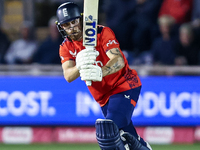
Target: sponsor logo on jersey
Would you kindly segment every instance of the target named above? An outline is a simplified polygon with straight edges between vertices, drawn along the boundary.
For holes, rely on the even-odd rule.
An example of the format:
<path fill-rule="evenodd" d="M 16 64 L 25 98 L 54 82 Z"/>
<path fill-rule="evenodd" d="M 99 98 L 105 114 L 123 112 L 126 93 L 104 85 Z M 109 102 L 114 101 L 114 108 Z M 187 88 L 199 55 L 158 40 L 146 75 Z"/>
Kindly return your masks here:
<path fill-rule="evenodd" d="M 114 42 L 114 44 L 119 44 L 114 40 L 109 40 L 107 44 L 107 48 L 110 44 L 111 46 Z"/>
<path fill-rule="evenodd" d="M 76 57 L 77 53 L 76 49 L 75 52 L 72 52 L 70 49 L 69 52 L 72 56 L 72 57 Z"/>
<path fill-rule="evenodd" d="M 61 60 L 64 60 L 64 57 L 62 56 L 60 56 Z"/>

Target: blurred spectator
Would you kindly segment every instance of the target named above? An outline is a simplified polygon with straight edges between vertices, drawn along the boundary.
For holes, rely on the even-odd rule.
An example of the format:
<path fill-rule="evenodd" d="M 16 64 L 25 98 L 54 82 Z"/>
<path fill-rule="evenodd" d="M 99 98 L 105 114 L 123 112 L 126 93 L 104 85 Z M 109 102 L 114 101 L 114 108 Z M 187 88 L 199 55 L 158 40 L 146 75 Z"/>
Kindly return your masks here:
<path fill-rule="evenodd" d="M 12 42 L 5 56 L 5 60 L 7 64 L 30 64 L 32 61 L 33 54 L 34 54 L 37 48 L 37 42 L 34 40 L 33 27 L 31 23 L 32 22 L 26 21 L 25 20 L 20 28 L 21 38 L 16 40 Z"/>
<path fill-rule="evenodd" d="M 163 15 L 170 15 L 174 17 L 176 21 L 177 24 L 180 24 L 191 21 L 192 6 L 193 0 L 164 0 L 159 13 L 159 17 Z"/>
<path fill-rule="evenodd" d="M 192 21 L 199 20 L 200 20 L 200 0 L 193 0 L 193 4 L 192 13 Z M 199 26 L 199 23 L 198 24 Z"/>
<path fill-rule="evenodd" d="M 127 54 L 127 58 L 130 64 L 135 54 L 136 55 L 137 55 L 142 52 L 150 49 L 151 42 L 151 30 L 153 25 L 155 25 L 160 7 L 163 0 L 116 0 L 114 1 L 110 0 L 106 0 L 104 6 L 106 14 L 106 23 L 114 32 L 120 44 L 121 49 Z"/>
<path fill-rule="evenodd" d="M 0 64 L 4 64 L 5 63 L 4 56 L 7 51 L 10 44 L 10 41 L 5 33 L 0 29 Z"/>
<path fill-rule="evenodd" d="M 134 31 L 133 30 L 132 39 L 133 47 L 135 51 L 139 54 L 143 53 L 145 51 L 150 49 L 152 41 L 152 29 L 156 26 L 157 22 L 158 14 L 163 0 L 135 0 L 136 2 L 135 13 L 136 14 L 132 16 L 133 22 L 132 27 Z"/>
<path fill-rule="evenodd" d="M 192 15 L 192 19 L 191 23 L 193 27 L 194 31 L 195 37 L 199 39 L 200 37 L 200 0 L 193 0 L 193 4 Z"/>
<path fill-rule="evenodd" d="M 156 65 L 173 65 L 174 63 L 175 55 L 175 51 L 174 49 L 177 42 L 177 29 L 175 25 L 175 20 L 172 16 L 168 15 L 164 15 L 158 18 L 159 29 L 161 34 L 161 36 L 155 39 L 152 46 L 151 51 L 153 59 L 153 64 Z"/>
<path fill-rule="evenodd" d="M 131 37 L 133 28 L 130 26 L 132 26 L 133 16 L 135 12 L 135 8 L 136 4 L 135 0 L 117 0 L 113 1 L 111 0 L 106 0 L 104 4 L 104 6 L 106 17 L 106 25 L 111 28 L 114 32 L 120 44 L 121 49 L 124 50 L 132 50 Z"/>
<path fill-rule="evenodd" d="M 48 25 L 49 31 L 49 36 L 42 42 L 34 56 L 34 58 L 33 62 L 34 62 L 42 64 L 60 64 L 59 50 L 59 46 L 62 42 L 63 40 L 56 26 L 55 21 L 57 20 L 56 17 L 52 17 L 49 21 Z"/>
<path fill-rule="evenodd" d="M 198 40 L 200 39 L 195 38 L 193 28 L 191 24 L 189 23 L 184 23 L 186 24 L 182 24 L 179 30 L 179 39 L 180 41 L 177 46 L 176 49 L 177 56 L 175 60 L 175 64 L 178 65 L 199 65 L 200 63 L 200 46 Z"/>

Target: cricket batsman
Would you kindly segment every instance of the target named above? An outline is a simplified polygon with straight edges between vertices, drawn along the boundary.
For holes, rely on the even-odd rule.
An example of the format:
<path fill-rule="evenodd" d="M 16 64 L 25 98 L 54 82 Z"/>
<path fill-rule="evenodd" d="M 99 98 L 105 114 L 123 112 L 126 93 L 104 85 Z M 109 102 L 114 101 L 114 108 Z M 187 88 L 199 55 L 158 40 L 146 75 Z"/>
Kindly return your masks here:
<path fill-rule="evenodd" d="M 131 119 L 135 107 L 141 90 L 141 82 L 136 71 L 130 68 L 127 61 L 120 48 L 120 46 L 112 30 L 108 27 L 98 25 L 97 30 L 97 46 L 91 50 L 86 49 L 83 45 L 83 17 L 78 6 L 72 2 L 67 2 L 60 5 L 57 10 L 57 27 L 59 31 L 64 39 L 63 43 L 60 46 L 59 52 L 61 60 L 63 72 L 66 81 L 70 83 L 79 77 L 84 81 L 90 81 L 92 82 L 91 86 L 88 86 L 89 90 L 96 101 L 100 106 L 105 119 L 97 119 L 95 124 L 96 130 L 96 137 L 101 150 L 152 150 L 149 144 L 138 135 Z"/>

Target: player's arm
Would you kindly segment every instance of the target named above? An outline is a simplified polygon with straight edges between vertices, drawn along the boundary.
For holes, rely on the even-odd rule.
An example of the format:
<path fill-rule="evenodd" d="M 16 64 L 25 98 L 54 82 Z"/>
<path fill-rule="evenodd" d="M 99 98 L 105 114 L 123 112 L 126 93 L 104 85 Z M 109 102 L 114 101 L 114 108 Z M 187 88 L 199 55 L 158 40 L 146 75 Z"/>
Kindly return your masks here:
<path fill-rule="evenodd" d="M 70 83 L 71 82 L 78 78 L 80 76 L 79 71 L 75 65 L 75 61 L 71 60 L 69 60 L 65 62 L 62 64 L 62 66 L 64 77 L 66 80 L 66 81 Z"/>
<path fill-rule="evenodd" d="M 124 60 L 121 54 L 119 49 L 117 48 L 113 48 L 106 52 L 107 55 L 110 59 L 105 66 L 102 67 L 102 69 L 103 77 L 117 72 L 122 69 L 125 65 Z"/>

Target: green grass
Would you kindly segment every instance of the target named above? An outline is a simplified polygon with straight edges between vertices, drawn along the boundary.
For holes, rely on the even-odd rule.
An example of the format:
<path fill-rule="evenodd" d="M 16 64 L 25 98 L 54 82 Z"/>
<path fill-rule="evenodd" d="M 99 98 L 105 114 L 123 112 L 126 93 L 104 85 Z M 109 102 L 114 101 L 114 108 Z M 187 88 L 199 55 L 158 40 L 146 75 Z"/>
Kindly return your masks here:
<path fill-rule="evenodd" d="M 172 145 L 152 145 L 153 150 L 200 150 L 200 144 L 174 144 Z"/>
<path fill-rule="evenodd" d="M 99 148 L 97 144 L 68 144 L 64 143 L 66 144 L 26 144 L 28 145 L 20 144 L 0 144 L 0 150 L 99 150 Z"/>
<path fill-rule="evenodd" d="M 0 144 L 0 150 L 100 150 L 98 144 L 69 144 L 63 143 L 65 144 L 26 144 L 28 145 L 20 144 Z M 200 144 L 174 144 L 172 145 L 152 145 L 153 150 L 200 150 Z"/>

